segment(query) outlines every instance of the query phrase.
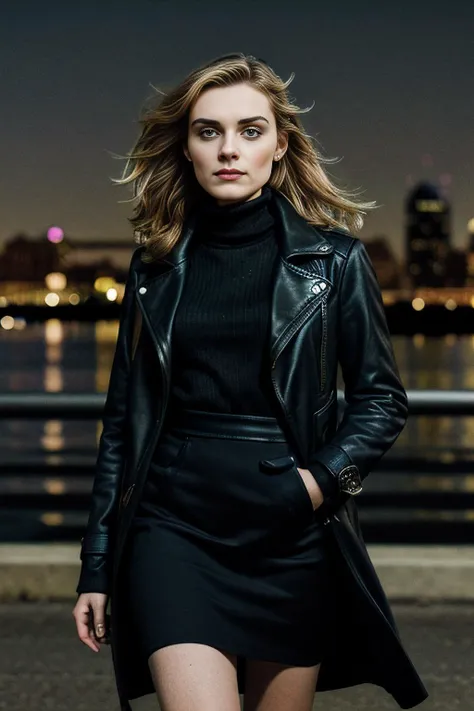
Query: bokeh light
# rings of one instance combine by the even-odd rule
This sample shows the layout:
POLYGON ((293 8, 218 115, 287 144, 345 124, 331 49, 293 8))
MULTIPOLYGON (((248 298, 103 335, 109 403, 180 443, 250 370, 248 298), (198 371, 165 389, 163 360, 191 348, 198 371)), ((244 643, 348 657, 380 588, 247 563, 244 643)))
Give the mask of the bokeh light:
POLYGON ((413 299, 412 304, 413 309, 417 311, 421 311, 425 306, 425 302, 421 297, 417 297, 413 299))
POLYGON ((105 277, 99 277, 95 279, 94 285, 94 289, 102 293, 106 293, 109 289, 115 287, 116 283, 114 277, 109 277, 103 276, 105 277))
POLYGON ((64 238, 64 232, 61 227, 55 226, 51 226, 47 231, 47 237, 48 241, 56 244, 61 242, 64 238))
POLYGON ((10 330, 14 328, 14 323, 15 321, 13 317, 9 315, 4 315, 0 321, 0 323, 1 327, 6 330, 10 330))
POLYGON ((62 273, 58 272, 52 272, 47 274, 45 278, 45 282, 48 289, 52 291, 65 289, 67 284, 67 280, 66 276, 62 273))
POLYGON ((59 305, 58 304, 60 300, 59 295, 53 292, 49 292, 45 297, 45 303, 49 306, 53 307, 57 305, 59 305))

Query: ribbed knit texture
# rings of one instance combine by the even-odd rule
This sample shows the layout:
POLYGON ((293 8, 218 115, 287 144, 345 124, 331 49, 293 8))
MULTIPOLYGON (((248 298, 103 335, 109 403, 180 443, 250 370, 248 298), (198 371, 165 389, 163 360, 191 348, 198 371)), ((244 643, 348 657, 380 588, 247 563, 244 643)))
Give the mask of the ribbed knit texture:
POLYGON ((269 416, 275 417, 276 409, 270 375, 268 345, 273 272, 278 255, 274 218, 271 213, 272 190, 264 186, 261 196, 250 201, 221 206, 211 200, 205 201, 200 209, 198 222, 190 252, 186 283, 176 314, 172 342, 172 380, 170 406, 172 410, 182 407, 215 412, 269 416))

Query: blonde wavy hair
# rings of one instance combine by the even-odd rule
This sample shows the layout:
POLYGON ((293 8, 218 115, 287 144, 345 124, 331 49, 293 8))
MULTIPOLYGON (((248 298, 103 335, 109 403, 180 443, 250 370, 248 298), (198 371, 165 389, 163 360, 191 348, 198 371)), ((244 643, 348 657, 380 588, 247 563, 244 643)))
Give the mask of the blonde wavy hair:
POLYGON ((295 76, 293 72, 287 81, 283 81, 264 60, 240 53, 220 57, 191 72, 179 85, 168 93, 162 92, 157 104, 145 109, 139 120, 141 132, 131 151, 125 156, 113 156, 127 161, 121 179, 110 179, 117 185, 132 183, 133 199, 119 202, 135 202, 133 217, 128 218, 134 229, 135 242, 145 245, 144 261, 150 262, 164 257, 179 240, 185 219, 204 192, 195 177, 192 165, 185 157, 182 146, 187 143, 189 113, 194 103, 203 91, 212 87, 225 87, 246 82, 267 96, 276 120, 277 132, 285 131, 288 135, 288 147, 281 162, 275 163, 268 184, 286 197, 298 213, 312 225, 337 228, 353 232, 361 229, 366 211, 378 207, 375 202, 356 201, 359 193, 335 186, 323 168, 323 163, 334 163, 339 159, 323 157, 318 148, 315 139, 306 134, 298 114, 305 113, 313 108, 301 109, 291 101, 287 90, 295 76))

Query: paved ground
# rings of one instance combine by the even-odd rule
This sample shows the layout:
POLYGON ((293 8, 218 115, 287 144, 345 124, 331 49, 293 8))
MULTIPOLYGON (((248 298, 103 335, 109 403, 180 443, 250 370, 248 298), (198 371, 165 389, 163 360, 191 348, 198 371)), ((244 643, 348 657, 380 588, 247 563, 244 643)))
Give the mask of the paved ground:
MULTIPOLYGON (((100 654, 95 654, 75 639, 74 621, 71 615, 72 603, 15 603, 0 604, 0 709, 14 711, 118 711, 111 669, 110 648, 102 648, 100 654)), ((406 645, 430 692, 430 698, 417 708, 427 711, 474 711, 474 605, 445 605, 437 604, 428 606, 393 605, 394 610, 406 645)), ((316 695, 314 711, 395 711, 398 707, 385 692, 375 687, 362 686, 355 689, 316 695)), ((158 710, 156 702, 150 697, 148 702, 133 709, 158 710)))

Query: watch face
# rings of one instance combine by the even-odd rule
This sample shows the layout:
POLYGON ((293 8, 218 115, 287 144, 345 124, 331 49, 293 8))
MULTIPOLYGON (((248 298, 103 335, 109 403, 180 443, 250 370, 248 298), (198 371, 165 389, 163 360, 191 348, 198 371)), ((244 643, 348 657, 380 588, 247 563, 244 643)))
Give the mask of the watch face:
POLYGON ((360 493, 362 490, 361 480, 358 468, 354 465, 349 465, 340 472, 338 477, 340 489, 343 492, 353 495, 360 493))

